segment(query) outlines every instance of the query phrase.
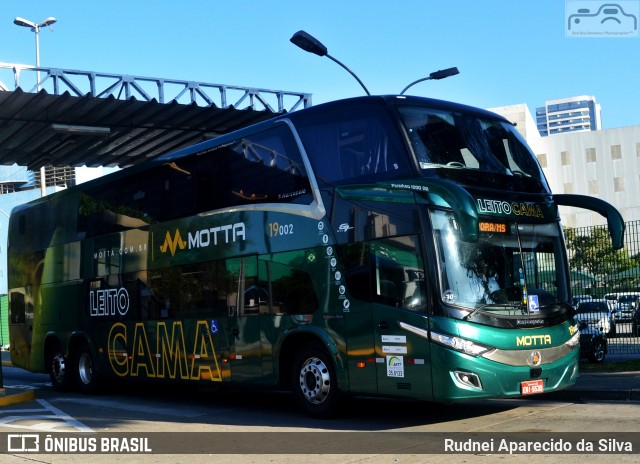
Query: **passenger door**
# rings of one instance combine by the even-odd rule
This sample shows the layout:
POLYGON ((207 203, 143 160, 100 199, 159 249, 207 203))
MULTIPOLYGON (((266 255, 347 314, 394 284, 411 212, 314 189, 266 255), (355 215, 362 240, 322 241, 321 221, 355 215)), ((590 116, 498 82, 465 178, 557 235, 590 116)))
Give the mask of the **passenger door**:
POLYGON ((378 393, 424 399, 432 399, 432 388, 430 358, 430 346, 428 336, 428 318, 426 307, 424 272, 418 239, 415 235, 373 242, 371 246, 372 271, 373 327, 376 356, 378 393))
POLYGON ((377 364, 378 393, 424 399, 428 400, 432 399, 432 387, 430 357, 430 348, 427 329, 428 321, 426 315, 384 305, 374 304, 373 308, 374 332, 377 364))

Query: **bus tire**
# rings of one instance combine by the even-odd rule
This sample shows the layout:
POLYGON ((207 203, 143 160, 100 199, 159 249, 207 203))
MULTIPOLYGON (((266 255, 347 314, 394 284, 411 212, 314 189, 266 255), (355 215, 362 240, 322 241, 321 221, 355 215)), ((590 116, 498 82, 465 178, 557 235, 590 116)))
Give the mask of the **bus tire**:
POLYGON ((326 418, 335 414, 338 410, 341 398, 341 394, 337 386, 337 379, 331 359, 326 349, 317 343, 304 345, 294 358, 292 376, 292 391, 297 404, 308 414, 317 418, 326 418))
POLYGON ((97 381, 94 369, 93 357, 89 346, 86 342, 82 342, 79 346, 76 352, 75 360, 76 372, 76 381, 80 391, 83 393, 88 394, 95 393, 97 389, 97 381))
POLYGON ((65 355, 60 345, 55 345, 47 353, 49 377, 54 389, 58 391, 66 391, 70 390, 73 383, 72 378, 73 378, 70 360, 65 355))

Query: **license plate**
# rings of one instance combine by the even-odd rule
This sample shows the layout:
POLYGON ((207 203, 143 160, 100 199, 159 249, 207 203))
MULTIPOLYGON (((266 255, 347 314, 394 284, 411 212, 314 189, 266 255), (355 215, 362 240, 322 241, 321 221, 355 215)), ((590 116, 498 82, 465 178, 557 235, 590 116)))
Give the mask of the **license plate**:
POLYGON ((540 379, 540 380, 529 381, 525 381, 521 382, 521 395, 529 395, 543 393, 544 391, 544 381, 540 379))

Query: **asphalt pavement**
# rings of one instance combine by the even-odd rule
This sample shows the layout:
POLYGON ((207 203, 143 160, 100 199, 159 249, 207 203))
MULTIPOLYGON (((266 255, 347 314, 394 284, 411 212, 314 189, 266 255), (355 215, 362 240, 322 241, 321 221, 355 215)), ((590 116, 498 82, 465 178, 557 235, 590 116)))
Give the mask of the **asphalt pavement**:
MULTIPOLYGON (((575 385, 568 389, 541 395, 543 397, 572 401, 604 400, 605 401, 640 401, 640 371, 631 371, 629 372, 581 372, 575 385)), ((609 364, 639 359, 640 355, 610 355, 606 357, 604 363, 609 364)))
MULTIPOLYGON (((575 385, 568 389, 543 394, 538 397, 542 399, 552 399, 575 402, 586 401, 640 401, 640 370, 630 372, 603 372, 599 373, 587 372, 581 372, 575 385)), ((0 407, 8 405, 31 401, 36 397, 36 390, 5 387, 0 386, 0 407)), ((606 357, 605 363, 613 363, 635 359, 639 355, 618 355, 606 357)), ((2 365, 11 365, 8 351, 2 351, 2 365)))

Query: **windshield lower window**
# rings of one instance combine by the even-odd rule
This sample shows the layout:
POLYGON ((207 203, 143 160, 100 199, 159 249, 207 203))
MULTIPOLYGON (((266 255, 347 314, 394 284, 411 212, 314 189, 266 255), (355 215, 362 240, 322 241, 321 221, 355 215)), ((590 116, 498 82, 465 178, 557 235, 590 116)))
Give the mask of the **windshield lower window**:
POLYGON ((481 313, 492 317, 509 316, 539 318, 549 314, 567 309, 568 289, 561 234, 558 224, 526 224, 504 221, 481 222, 480 237, 477 243, 464 242, 460 238, 456 222, 451 212, 431 211, 431 217, 438 260, 440 293, 442 301, 448 306, 458 310, 450 313, 466 319, 481 313))

